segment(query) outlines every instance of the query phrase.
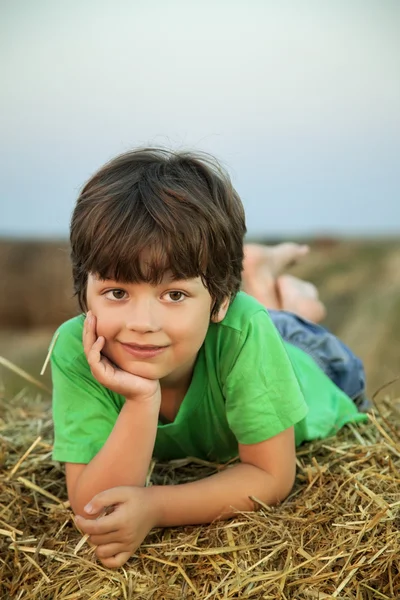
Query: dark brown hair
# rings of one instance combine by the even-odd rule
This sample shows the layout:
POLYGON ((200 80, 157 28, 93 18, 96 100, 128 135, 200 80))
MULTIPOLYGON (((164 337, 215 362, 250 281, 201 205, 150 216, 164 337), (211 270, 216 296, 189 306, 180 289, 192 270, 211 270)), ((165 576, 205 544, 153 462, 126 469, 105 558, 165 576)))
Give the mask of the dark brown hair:
POLYGON ((88 273, 92 273, 103 279, 111 279, 125 283, 143 281, 157 285, 168 270, 177 279, 200 277, 214 301, 212 315, 216 313, 223 299, 227 297, 233 299, 240 286, 243 255, 243 241, 246 230, 243 206, 228 176, 217 162, 208 155, 154 148, 145 148, 131 151, 118 156, 105 165, 85 184, 77 201, 71 220, 70 236, 74 286, 82 310, 86 310, 86 288, 88 273))

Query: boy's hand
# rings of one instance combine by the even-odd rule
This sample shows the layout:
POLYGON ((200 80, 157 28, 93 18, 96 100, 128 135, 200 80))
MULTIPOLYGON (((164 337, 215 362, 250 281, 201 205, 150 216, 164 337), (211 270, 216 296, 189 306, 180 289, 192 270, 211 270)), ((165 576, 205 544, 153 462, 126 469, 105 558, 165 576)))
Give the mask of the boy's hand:
POLYGON ((147 379, 132 374, 119 368, 106 357, 101 352, 105 344, 105 339, 103 336, 97 337, 96 328, 96 317, 89 311, 84 323, 83 336, 83 345, 86 357, 92 373, 96 380, 109 389, 123 396, 128 400, 133 399, 144 400, 156 398, 160 399, 160 386, 159 381, 147 379))
POLYGON ((85 508, 85 512, 93 516, 100 513, 107 507, 113 506, 114 510, 109 514, 100 517, 96 520, 84 518, 80 516, 76 516, 76 522, 80 530, 90 535, 90 542, 97 546, 96 555, 106 567, 115 568, 122 566, 132 555, 150 531, 156 524, 158 514, 146 495, 147 488, 133 487, 116 487, 97 494, 85 508))

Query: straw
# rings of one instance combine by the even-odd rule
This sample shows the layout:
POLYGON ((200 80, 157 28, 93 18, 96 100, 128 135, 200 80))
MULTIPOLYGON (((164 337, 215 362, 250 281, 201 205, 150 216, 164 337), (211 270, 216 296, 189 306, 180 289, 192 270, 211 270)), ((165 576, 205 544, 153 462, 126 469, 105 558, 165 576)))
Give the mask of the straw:
MULTIPOLYGON (((123 599, 154 600, 198 599, 205 600, 251 599, 291 600, 329 599, 356 600, 394 599, 400 597, 400 422, 399 418, 400 400, 382 398, 367 424, 344 428, 336 437, 302 446, 297 453, 298 471, 295 487, 289 497, 277 507, 271 507, 252 496, 259 511, 251 513, 238 512, 233 520, 207 525, 153 530, 122 569, 110 570, 97 561, 94 549, 76 528, 67 499, 63 467, 51 460, 52 428, 50 403, 47 397, 32 397, 27 390, 13 399, 0 400, 0 455, 2 463, 0 474, 0 598, 27 600, 123 599)), ((186 460, 152 464, 147 484, 170 485, 208 476, 219 471, 223 466, 203 461, 186 460)))

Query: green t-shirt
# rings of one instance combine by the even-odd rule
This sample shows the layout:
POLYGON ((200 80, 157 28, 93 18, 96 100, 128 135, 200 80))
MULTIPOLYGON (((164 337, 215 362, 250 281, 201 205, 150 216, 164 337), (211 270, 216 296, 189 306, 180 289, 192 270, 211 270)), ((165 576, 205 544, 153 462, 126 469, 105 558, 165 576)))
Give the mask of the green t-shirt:
MULTIPOLYGON (((329 436, 349 421, 365 420, 365 415, 358 413, 354 404, 322 371, 306 353, 282 340, 264 307, 244 293, 238 293, 221 324, 211 323, 204 342, 197 357, 191 383, 174 422, 166 424, 159 423, 153 455, 161 461, 192 456, 207 460, 225 462, 238 454, 238 443, 253 444, 267 439, 294 425, 297 445, 305 441, 329 436)), ((123 397, 103 387, 91 374, 82 346, 82 332, 84 319, 82 315, 66 322, 58 330, 59 334, 51 356, 53 384, 53 411, 55 434, 53 458, 58 461, 88 463, 103 446, 111 432, 125 401, 123 397)))

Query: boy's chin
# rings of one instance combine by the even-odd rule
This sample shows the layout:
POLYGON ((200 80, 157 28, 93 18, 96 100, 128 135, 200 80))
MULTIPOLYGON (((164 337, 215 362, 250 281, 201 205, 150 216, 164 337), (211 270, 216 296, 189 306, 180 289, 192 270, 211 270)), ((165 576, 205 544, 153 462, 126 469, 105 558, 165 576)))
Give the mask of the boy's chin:
POLYGON ((154 365, 140 364, 130 364, 126 365, 113 362, 113 365, 117 368, 126 372, 134 376, 150 380, 158 380, 164 375, 158 371, 161 371, 153 366, 154 365))
POLYGON ((133 370, 129 370, 129 373, 137 377, 139 377, 145 379, 152 380, 156 381, 160 379, 156 374, 152 373, 147 370, 143 369, 131 369, 133 370))

